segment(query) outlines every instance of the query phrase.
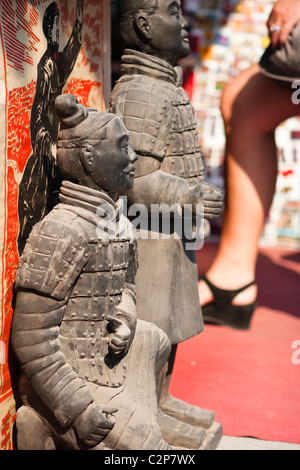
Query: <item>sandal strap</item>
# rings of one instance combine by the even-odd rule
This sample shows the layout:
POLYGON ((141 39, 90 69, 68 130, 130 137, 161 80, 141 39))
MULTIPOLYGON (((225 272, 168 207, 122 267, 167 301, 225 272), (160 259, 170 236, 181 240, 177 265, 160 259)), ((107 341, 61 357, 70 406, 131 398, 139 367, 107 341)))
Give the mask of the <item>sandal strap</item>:
POLYGON ((230 290, 222 289, 216 286, 210 281, 207 279, 206 275, 205 275, 200 278, 206 283, 210 289, 213 295, 214 299, 216 303, 231 303, 232 301, 237 295, 253 285, 257 284, 255 280, 248 284, 238 289, 232 290, 230 290))

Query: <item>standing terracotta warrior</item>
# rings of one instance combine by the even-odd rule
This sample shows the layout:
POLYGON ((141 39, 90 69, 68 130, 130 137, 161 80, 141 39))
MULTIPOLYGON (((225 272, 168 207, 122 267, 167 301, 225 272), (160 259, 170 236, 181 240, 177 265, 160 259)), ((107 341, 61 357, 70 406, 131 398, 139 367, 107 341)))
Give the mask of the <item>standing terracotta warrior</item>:
MULTIPOLYGON (((205 219, 218 217, 223 204, 223 198, 219 190, 204 181, 204 168, 193 107, 182 86, 182 69, 176 65, 178 60, 188 55, 190 50, 186 21, 183 17, 179 0, 119 0, 120 31, 125 48, 121 67, 122 75, 111 95, 109 110, 121 116, 130 134, 130 141, 139 157, 136 167, 134 188, 128 194, 130 204, 143 204, 150 211, 152 205, 190 205, 195 216, 197 205, 202 205, 205 219)), ((161 416, 161 425, 165 434, 176 440, 183 436, 191 435, 189 446, 203 448, 213 446, 219 440, 220 426, 214 422, 214 413, 190 406, 171 397, 168 391, 177 344, 194 336, 204 330, 198 294, 198 278, 195 252, 186 250, 185 241, 179 239, 157 240, 150 229, 148 235, 138 240, 139 268, 136 280, 138 317, 153 322, 166 332, 173 346, 168 372, 162 385, 161 408, 165 414, 161 416), (177 433, 167 415, 179 419, 177 433), (197 427, 185 426, 183 421, 197 427)))
POLYGON ((62 95, 55 100, 61 122, 57 154, 58 168, 63 179, 60 196, 60 204, 40 222, 36 225, 30 235, 21 259, 16 279, 16 299, 12 335, 13 346, 22 368, 20 395, 23 405, 17 412, 18 449, 22 450, 71 449, 171 449, 163 439, 157 421, 158 409, 156 387, 156 377, 170 354, 170 343, 165 333, 154 325, 136 319, 136 305, 134 278, 137 265, 136 248, 131 224, 123 214, 118 196, 133 186, 136 155, 128 141, 129 135, 122 121, 114 115, 95 111, 78 104, 73 95, 62 95))

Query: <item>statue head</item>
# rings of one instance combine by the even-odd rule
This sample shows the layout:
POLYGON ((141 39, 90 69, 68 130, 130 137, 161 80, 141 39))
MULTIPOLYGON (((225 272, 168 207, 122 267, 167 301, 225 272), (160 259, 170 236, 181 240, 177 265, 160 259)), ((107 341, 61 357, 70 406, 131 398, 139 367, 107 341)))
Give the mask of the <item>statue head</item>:
POLYGON ((56 49, 58 49, 59 43, 59 10, 58 6, 56 2, 52 2, 45 11, 43 19, 43 31, 48 43, 49 44, 56 49))
POLYGON ((77 99, 72 95, 60 95, 55 102, 57 113, 60 119, 60 128, 57 145, 57 167, 62 178, 91 188, 104 191, 116 200, 120 194, 124 193, 133 187, 135 164, 137 156, 129 142, 129 134, 120 118, 113 114, 99 111, 87 107, 78 103, 77 99))
POLYGON ((190 53, 190 47, 187 30, 187 23, 182 13, 181 6, 181 0, 118 0, 119 22, 119 28, 124 47, 141 51, 145 53, 153 55, 166 61, 172 65, 176 64, 178 60, 186 56, 190 53))

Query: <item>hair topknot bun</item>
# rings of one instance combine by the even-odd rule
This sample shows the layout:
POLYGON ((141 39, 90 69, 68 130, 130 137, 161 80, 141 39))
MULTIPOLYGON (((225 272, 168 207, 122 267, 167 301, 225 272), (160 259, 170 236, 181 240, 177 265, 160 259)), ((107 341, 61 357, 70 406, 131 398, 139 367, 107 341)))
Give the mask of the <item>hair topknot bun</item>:
POLYGON ((106 126, 108 122, 118 117, 114 114, 95 110, 97 109, 89 108, 79 103, 76 97, 72 95, 64 94, 57 97, 55 101, 56 110, 61 123, 57 142, 57 148, 72 148, 80 146, 85 140, 92 138, 99 138, 100 133, 102 137, 102 128, 106 126), (96 132, 100 132, 98 136, 96 132))
POLYGON ((78 109, 78 101, 76 97, 72 95, 68 94, 64 94, 57 97, 55 101, 55 104, 58 115, 63 118, 71 116, 77 113, 78 109))
POLYGON ((57 97, 55 101, 56 112, 60 119, 62 128, 70 128, 74 127, 82 122, 87 118, 89 113, 87 108, 79 103, 76 97, 72 95, 68 94, 64 94, 57 97))

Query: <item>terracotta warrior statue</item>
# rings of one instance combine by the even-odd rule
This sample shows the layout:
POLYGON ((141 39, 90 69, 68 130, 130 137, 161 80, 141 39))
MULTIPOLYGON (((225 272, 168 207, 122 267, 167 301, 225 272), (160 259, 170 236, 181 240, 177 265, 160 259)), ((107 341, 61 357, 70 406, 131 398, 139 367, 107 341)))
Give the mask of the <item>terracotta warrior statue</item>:
MULTIPOLYGON (((153 205, 179 205, 182 209, 189 205, 195 218, 198 207, 202 207, 204 219, 217 218, 223 206, 223 198, 219 189, 205 182, 203 158, 201 153, 193 107, 182 85, 182 70, 177 64, 179 60, 189 54, 190 48, 186 22, 182 14, 180 0, 119 0, 119 29, 125 49, 121 66, 121 77, 116 84, 110 99, 109 110, 121 117, 130 133, 130 141, 139 158, 136 164, 134 188, 127 193, 130 205, 145 205, 149 213, 153 205)), ((191 406, 172 397, 169 393, 169 386, 178 343, 195 336, 204 330, 198 292, 198 278, 195 251, 187 249, 186 240, 174 236, 166 240, 155 236, 149 225, 148 236, 138 236, 139 268, 136 279, 138 318, 153 322, 166 332, 173 346, 168 369, 161 383, 160 407, 162 412, 160 422, 163 433, 172 441, 172 434, 175 440, 190 436, 187 446, 199 448, 214 447, 220 438, 221 426, 214 422, 214 413, 191 406), (171 418, 177 419, 177 428, 171 418)))
POLYGON ((18 409, 16 422, 18 450, 140 449, 167 450, 172 448, 162 438, 158 421, 157 382, 156 378, 170 354, 171 346, 166 334, 153 324, 136 319, 135 273, 137 266, 136 244, 131 225, 123 213, 119 195, 132 188, 137 157, 129 142, 129 135, 121 119, 112 114, 99 112, 80 105, 72 95, 61 95, 56 100, 56 107, 61 123, 57 147, 57 165, 63 181, 60 194, 60 202, 42 221, 35 225, 30 235, 21 258, 15 282, 16 294, 12 334, 13 347, 21 366, 20 395, 23 405, 18 409))

